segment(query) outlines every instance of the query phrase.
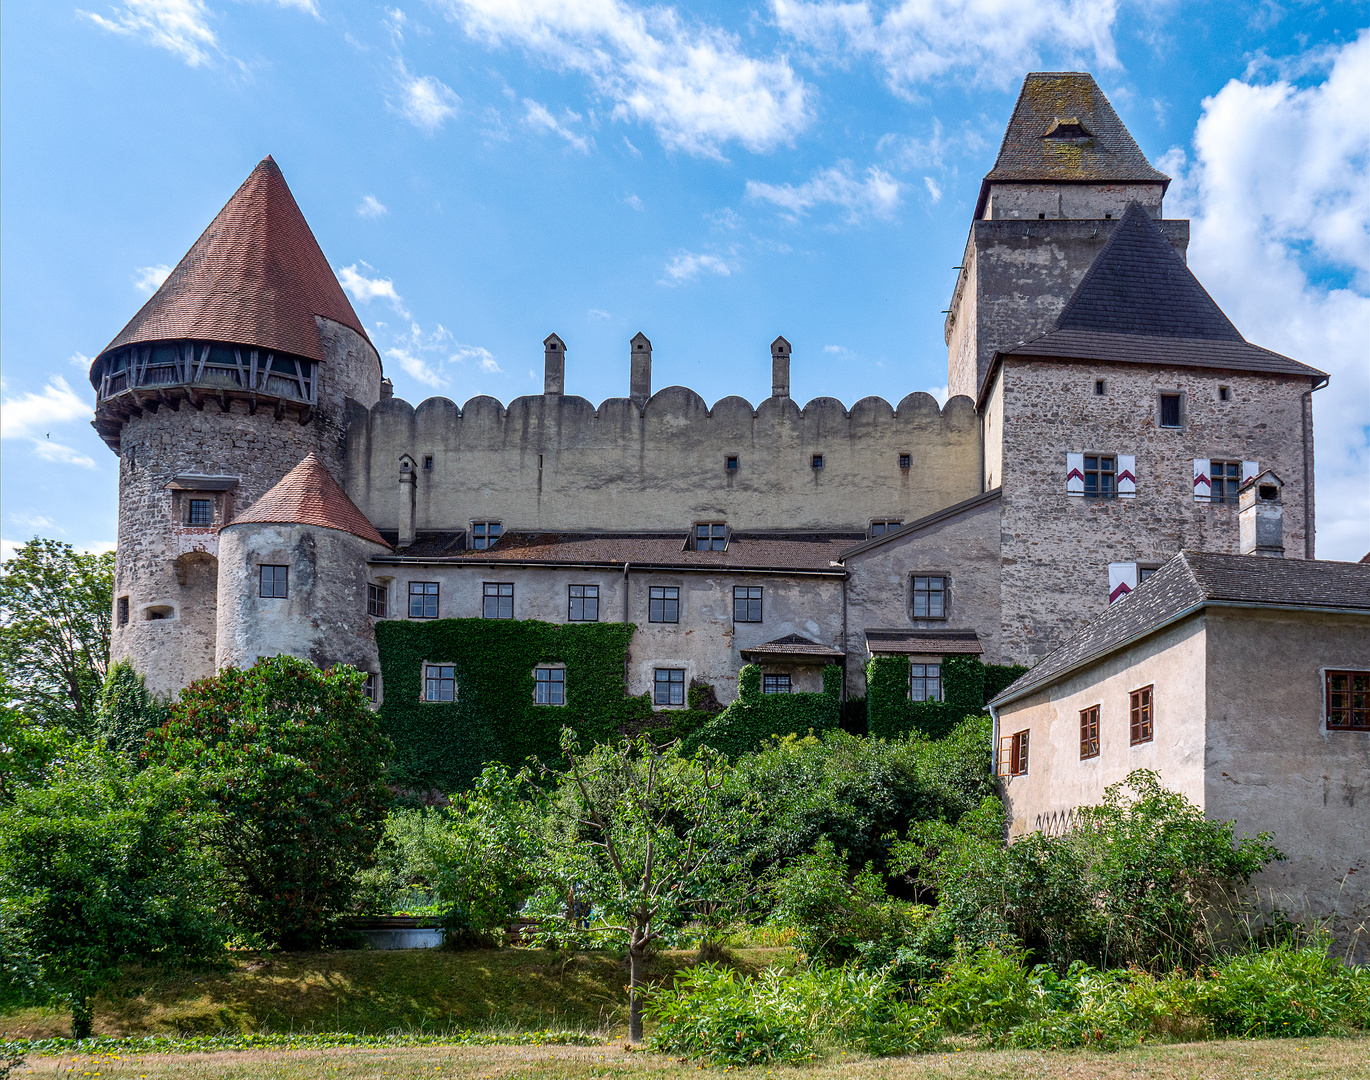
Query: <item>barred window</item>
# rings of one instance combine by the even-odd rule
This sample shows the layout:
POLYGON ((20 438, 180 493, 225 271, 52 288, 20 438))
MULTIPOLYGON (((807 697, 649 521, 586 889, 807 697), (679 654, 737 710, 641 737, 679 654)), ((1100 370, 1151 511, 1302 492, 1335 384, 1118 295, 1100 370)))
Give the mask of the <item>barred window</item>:
POLYGON ((193 498, 189 500, 188 524, 194 526, 210 526, 214 523, 213 501, 208 499, 193 498))
POLYGON ((126 595, 118 598, 116 606, 116 621, 118 626, 122 627, 127 625, 129 621, 129 599, 126 595))
POLYGON ((1159 400, 1160 408, 1160 426, 1166 428, 1180 428, 1182 423, 1181 394, 1162 393, 1159 400))
POLYGON ((764 674, 763 679, 763 693, 770 694, 788 694, 792 692, 791 678, 790 674, 764 674))
POLYGON ((679 587, 663 587, 651 586, 649 590, 649 622, 664 623, 679 623, 679 587))
POLYGON ((428 702, 452 702, 456 700, 455 665, 436 665, 430 664, 424 666, 425 688, 424 700, 428 702))
POLYGON ((383 618, 387 617, 387 586, 371 583, 367 584, 367 612, 370 617, 383 618))
POLYGON ((1117 497, 1116 476, 1116 458, 1112 456, 1085 456, 1083 470, 1085 486, 1084 494, 1086 498, 1113 498, 1117 497))
POLYGON ((476 550, 484 550, 494 546, 501 534, 502 528, 500 521, 478 521, 471 524, 472 548, 476 550))
POLYGON ((1152 741, 1154 734, 1153 693, 1154 685, 1130 692, 1130 743, 1134 745, 1152 741))
POLYGON ((260 578, 259 595, 264 598, 286 598, 288 594, 288 567, 280 565, 261 565, 260 570, 260 578))
POLYGON ((942 619, 946 617, 946 584, 944 576, 915 576, 913 580, 913 618, 918 619, 942 619))
POLYGON ((560 706, 565 704, 565 670, 561 668, 536 668, 535 673, 535 704, 560 706))
POLYGON ((905 470, 911 468, 911 454, 907 453, 901 453, 898 457, 899 468, 905 470))
POLYGON ((420 582, 410 581, 409 586, 409 615, 410 619, 429 618, 437 618, 439 610, 439 583, 433 582, 420 582))
POLYGON ((911 663, 910 672, 910 696, 912 701, 942 701, 942 688, 940 674, 940 662, 932 663, 911 663))
POLYGON ((695 550, 700 551, 722 551, 726 549, 727 534, 727 528, 725 523, 702 523, 695 526, 695 550))
POLYGON ((1096 705, 1080 711, 1080 756, 1081 760, 1099 756, 1100 751, 1099 728, 1100 706, 1096 705))
POLYGON ((598 621, 599 589, 598 585, 569 585, 568 590, 568 621, 598 621))
POLYGON ((489 619, 514 619, 514 583, 502 583, 486 582, 483 586, 483 617, 489 619))
POLYGON ((762 587, 756 586, 735 586, 733 590, 734 596, 734 622, 753 622, 758 623, 763 621, 762 594, 762 587))
POLYGON ((1370 671, 1327 671, 1326 677, 1327 730, 1358 731, 1370 731, 1370 671))
POLYGON ((684 685, 685 669, 663 669, 659 668, 654 670, 654 705, 683 705, 685 700, 684 685))
POLYGON ((1210 464, 1211 490, 1209 502, 1213 504, 1237 504, 1242 474, 1241 462, 1212 460, 1210 464))

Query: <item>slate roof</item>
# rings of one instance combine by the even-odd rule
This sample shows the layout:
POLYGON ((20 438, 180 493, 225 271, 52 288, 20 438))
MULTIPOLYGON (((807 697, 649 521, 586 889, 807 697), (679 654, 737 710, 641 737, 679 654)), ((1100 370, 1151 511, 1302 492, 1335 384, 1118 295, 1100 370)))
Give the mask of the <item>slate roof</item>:
POLYGON ((310 452, 304 459, 250 507, 236 516, 230 526, 255 522, 315 525, 346 532, 385 547, 389 547, 371 523, 344 491, 314 452, 310 452))
POLYGON ((341 288, 274 160, 269 156, 260 162, 150 299, 102 352, 136 343, 182 339, 212 340, 273 350, 317 360, 325 359, 314 316, 318 315, 347 326, 365 337, 365 331, 341 288))
POLYGON ((845 550, 841 556, 844 561, 852 556, 859 555, 890 542, 908 537, 924 529, 1001 498, 1002 488, 994 488, 989 491, 954 504, 905 524, 876 537, 855 545, 845 550))
POLYGON ((823 661, 841 659, 845 656, 841 651, 818 643, 797 634, 791 634, 760 645, 739 649, 744 659, 759 658, 823 661))
POLYGON ((991 183, 1047 181, 1089 183, 1150 182, 1169 186, 1169 177, 1153 168, 1091 75, 1083 72, 1039 72, 1027 74, 993 168, 984 178, 974 217, 982 218, 991 183), (1061 132, 1074 137, 1047 138, 1062 123, 1069 125, 1061 132))
POLYGON ((922 654, 935 655, 978 655, 984 652, 975 630, 868 629, 865 633, 867 648, 872 655, 883 654, 910 655, 922 654))
POLYGON ((1329 608, 1370 613, 1370 564, 1306 560, 1182 551, 1123 599, 1113 605, 990 702, 997 706, 1055 681, 1082 666, 1161 629, 1181 617, 1209 605, 1329 608))

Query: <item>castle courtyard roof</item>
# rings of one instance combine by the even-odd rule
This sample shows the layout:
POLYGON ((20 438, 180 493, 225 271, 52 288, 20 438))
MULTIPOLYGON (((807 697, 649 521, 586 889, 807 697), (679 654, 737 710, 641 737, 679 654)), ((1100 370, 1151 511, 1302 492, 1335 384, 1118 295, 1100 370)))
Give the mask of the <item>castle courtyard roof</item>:
POLYGON ((867 648, 872 655, 981 655, 984 651, 975 630, 882 629, 868 628, 865 632, 867 648))
POLYGON ((250 507, 235 517, 229 527, 247 523, 272 523, 312 525, 343 531, 384 547, 390 547, 337 482, 316 454, 311 451, 304 459, 250 507))
POLYGON ((842 660, 845 654, 840 650, 823 645, 797 634, 791 634, 763 644, 740 649, 741 656, 748 660, 786 661, 800 663, 827 663, 842 660))
POLYGON ((318 361, 325 357, 314 316, 320 316, 349 327, 365 338, 364 329, 339 284, 274 160, 269 156, 259 163, 149 300, 102 352, 137 343, 184 339, 219 341, 282 352, 318 361))

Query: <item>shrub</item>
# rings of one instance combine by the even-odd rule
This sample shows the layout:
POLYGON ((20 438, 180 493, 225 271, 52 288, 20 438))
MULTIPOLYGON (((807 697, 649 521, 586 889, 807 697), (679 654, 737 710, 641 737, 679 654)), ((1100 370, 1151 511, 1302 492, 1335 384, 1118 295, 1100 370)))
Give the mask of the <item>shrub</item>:
POLYGON ((948 964, 941 978, 923 991, 919 1001, 936 1019, 938 1026, 955 1033, 995 1034, 1007 1031, 1028 1017, 1037 1004, 1029 974, 1023 965, 1021 954, 989 946, 972 952, 964 951, 948 964))
POLYGON ((686 749, 707 745, 731 758, 753 751, 767 738, 817 733, 837 728, 840 721, 841 668, 831 664, 823 670, 823 691, 819 693, 767 694, 762 693, 762 675, 759 666, 748 664, 741 669, 738 680, 739 692, 735 701, 685 740, 686 749))
POLYGON ((1278 947, 1236 956, 1216 964, 1209 978, 1198 985, 1198 1006, 1220 1035, 1243 1037, 1309 1037, 1370 1028, 1370 967, 1349 968, 1328 955, 1324 947, 1278 947))

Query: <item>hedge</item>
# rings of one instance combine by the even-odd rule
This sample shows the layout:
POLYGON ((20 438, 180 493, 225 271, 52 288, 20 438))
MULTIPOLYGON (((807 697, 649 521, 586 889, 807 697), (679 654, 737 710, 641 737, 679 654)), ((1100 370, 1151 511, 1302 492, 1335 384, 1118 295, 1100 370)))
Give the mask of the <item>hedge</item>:
POLYGON ((943 737, 966 716, 982 713, 988 701, 1028 669, 1015 665, 985 665, 976 656, 946 656, 941 661, 943 701, 913 702, 909 693, 909 658, 902 656, 876 656, 867 665, 867 697, 868 731, 871 736, 897 738, 916 733, 931 738, 943 737))
POLYGON ((762 674, 759 666, 748 664, 739 673, 739 692, 735 701, 684 742, 687 752, 705 744, 733 758, 755 750, 765 738, 785 735, 815 733, 839 727, 841 718, 841 668, 836 665, 827 665, 822 672, 823 691, 819 693, 766 694, 762 692, 762 674))

